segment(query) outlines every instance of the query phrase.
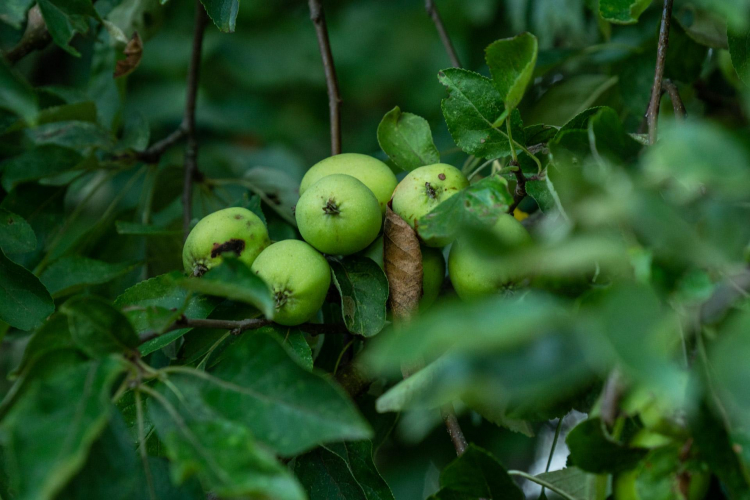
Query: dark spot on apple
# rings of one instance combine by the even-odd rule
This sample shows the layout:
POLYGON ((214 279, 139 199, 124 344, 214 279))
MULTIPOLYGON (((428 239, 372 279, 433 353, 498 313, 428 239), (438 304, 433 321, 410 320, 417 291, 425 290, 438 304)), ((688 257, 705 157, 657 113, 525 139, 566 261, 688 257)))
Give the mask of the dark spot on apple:
POLYGON ((238 239, 232 239, 220 244, 214 242, 211 253, 211 258, 215 258, 220 255, 227 252, 234 252, 238 257, 245 248, 245 244, 244 240, 238 239))
POLYGON ((233 217, 237 220, 239 220, 243 219, 243 216, 239 214, 237 214, 233 217))
POLYGON ((439 179, 442 180, 446 180, 446 175, 444 173, 440 173, 438 176, 439 179))
POLYGON ((425 182, 425 189, 426 193, 429 198, 434 199, 438 196, 435 190, 430 184, 429 182, 425 182))

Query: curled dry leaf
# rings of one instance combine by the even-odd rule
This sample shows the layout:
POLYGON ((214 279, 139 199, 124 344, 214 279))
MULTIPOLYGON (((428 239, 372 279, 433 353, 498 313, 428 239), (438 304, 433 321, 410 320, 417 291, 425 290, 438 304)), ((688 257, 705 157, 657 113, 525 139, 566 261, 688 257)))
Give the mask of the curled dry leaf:
POLYGON ((123 51, 125 58, 117 61, 114 73, 114 78, 117 78, 128 75, 134 71, 140 63, 143 52, 143 43, 137 31, 133 35, 123 51))
POLYGON ((418 310, 418 306, 422 293, 422 278, 423 274, 421 252, 418 238, 413 229, 399 216, 393 211, 388 203, 384 225, 384 268, 389 284, 389 301, 395 323, 406 321, 418 310))

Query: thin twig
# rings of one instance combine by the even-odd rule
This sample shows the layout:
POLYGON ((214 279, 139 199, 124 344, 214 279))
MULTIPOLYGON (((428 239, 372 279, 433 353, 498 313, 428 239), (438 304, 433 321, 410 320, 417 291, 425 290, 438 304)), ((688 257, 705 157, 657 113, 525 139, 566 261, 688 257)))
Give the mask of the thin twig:
POLYGON ((146 149, 135 153, 137 159, 146 163, 156 163, 167 150, 184 138, 187 132, 184 120, 183 121, 178 128, 166 137, 155 143, 146 149))
POLYGON ((458 456, 462 455, 465 451, 468 445, 467 441, 457 419, 453 406, 449 403, 441 407, 441 414, 452 442, 458 456))
POLYGON ((667 78, 663 83, 663 86, 665 90, 669 95, 673 106, 674 114, 677 120, 680 121, 685 119, 687 115, 686 109, 681 98, 677 85, 667 78))
POLYGON ((461 64, 455 49, 449 36, 443 24, 441 17, 433 0, 425 0, 425 9, 435 25, 439 35, 454 68, 460 68, 461 64))
POLYGON ((527 195, 526 186, 527 179, 517 162, 513 161, 511 165, 515 164, 516 168, 513 172, 515 176, 517 181, 514 194, 514 200, 507 212, 512 215, 515 210, 527 195))
POLYGON ((208 19, 200 0, 195 0, 195 22, 191 58, 188 72, 185 111, 183 122, 186 133, 187 140, 184 163, 183 204, 183 229, 184 239, 188 236, 192 215, 192 192, 193 182, 199 174, 197 163, 198 145, 195 129, 195 114, 201 58, 204 34, 208 19))
POLYGON ((27 55, 34 51, 39 50, 47 46, 52 40, 38 5, 36 5, 29 10, 27 18, 27 25, 25 31, 17 45, 5 52, 4 56, 10 64, 15 64, 27 55))
POLYGON ((663 78, 668 45, 673 4, 673 0, 664 0, 664 4, 661 22, 657 53, 657 57, 654 80, 648 109, 646 114, 646 118, 648 125, 649 140, 650 144, 655 144, 657 136, 658 117, 662 91, 663 78))
MULTIPOLYGON (((240 320, 232 320, 210 319, 189 318, 182 316, 171 325, 165 329, 159 332, 155 331, 143 333, 140 337, 140 344, 144 343, 172 331, 184 328, 192 328, 223 329, 228 330, 234 335, 238 335, 245 331, 257 329, 273 324, 273 321, 263 318, 251 318, 240 320)), ((317 324, 307 323, 297 326, 303 331, 313 336, 330 333, 334 334, 349 333, 343 324, 317 324)))
POLYGON ((331 49, 325 17, 322 5, 321 0, 309 0, 310 17, 315 27, 319 47, 323 64, 327 86, 329 101, 330 129, 331 135, 331 147, 332 155, 336 155, 341 153, 341 129, 340 106, 341 100, 335 66, 331 49))

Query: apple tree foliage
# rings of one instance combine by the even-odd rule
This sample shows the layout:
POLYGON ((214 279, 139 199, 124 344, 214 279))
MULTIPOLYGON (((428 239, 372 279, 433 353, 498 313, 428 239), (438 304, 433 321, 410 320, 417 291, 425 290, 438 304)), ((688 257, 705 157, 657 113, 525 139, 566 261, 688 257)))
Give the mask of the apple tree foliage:
MULTIPOLYGON (((649 146, 644 115, 651 96, 662 2, 646 0, 515 0, 437 1, 464 67, 451 67, 421 1, 325 2, 343 99, 344 149, 382 157, 398 175, 438 161, 455 165, 473 182, 416 223, 421 238, 467 238, 488 254, 498 246, 484 230, 515 204, 535 243, 503 254, 493 261, 526 278, 490 298, 461 303, 447 280, 436 304, 402 325, 387 310, 389 283, 381 268, 362 255, 331 259, 333 285, 314 325, 283 327, 272 323, 273 303, 266 285, 240 261, 228 260, 198 280, 181 273, 183 142, 152 156, 142 154, 181 125, 193 17, 191 2, 144 0, 2 0, 0 7, 0 369, 0 498, 7 500, 268 498, 281 499, 519 499, 553 495, 574 500, 603 500, 616 493, 617 478, 634 477, 633 498, 660 500, 690 498, 750 499, 750 135, 750 3, 746 0, 674 0, 657 142, 649 146), (567 463, 555 468, 533 467, 538 435, 574 411, 585 416, 560 439, 567 463), (452 406, 470 444, 457 458, 439 416, 452 406), (653 448, 633 444, 644 429, 664 435, 669 444, 653 448), (21 57, 13 48, 29 42, 32 29, 41 30, 21 57)), ((196 113, 199 169, 192 190, 192 225, 208 213, 233 205, 258 213, 274 240, 299 238, 292 211, 304 169, 325 156, 328 133, 325 87, 306 1, 200 0, 208 18, 196 113)))

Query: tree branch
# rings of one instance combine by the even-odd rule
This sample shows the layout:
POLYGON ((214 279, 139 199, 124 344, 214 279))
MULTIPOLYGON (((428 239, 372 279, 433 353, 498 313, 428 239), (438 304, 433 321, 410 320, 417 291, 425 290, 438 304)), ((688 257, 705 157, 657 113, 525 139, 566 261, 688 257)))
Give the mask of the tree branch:
POLYGON ((687 115, 687 113, 679 92, 677 85, 667 78, 663 83, 664 89, 669 95, 672 103, 675 116, 678 121, 681 121, 685 119, 687 115))
POLYGON ((310 17, 315 27, 319 47, 323 64, 327 86, 329 101, 330 129, 331 135, 331 147, 332 155, 336 155, 341 153, 341 130, 340 107, 341 100, 335 66, 331 49, 325 17, 322 5, 321 0, 309 0, 310 17))
MULTIPOLYGON (((160 332, 153 331, 144 333, 140 337, 140 344, 150 341, 172 331, 185 328, 227 329, 234 335, 238 335, 245 331, 257 329, 273 324, 273 321, 263 318, 251 318, 239 320, 204 319, 190 318, 182 316, 166 329, 160 332)), ((306 323, 298 326, 302 330, 307 333, 314 336, 325 334, 336 334, 349 333, 344 324, 318 324, 306 323)))
POLYGON ((435 25, 439 35, 454 68, 460 68, 461 64, 457 54, 449 36, 443 24, 442 20, 435 4, 434 5, 434 0, 425 0, 425 9, 435 25))
POLYGON ((513 172, 516 178, 517 182, 514 195, 514 200, 507 212, 512 215, 517 207, 526 196, 527 195, 526 186, 527 179, 523 173, 517 161, 512 161, 511 164, 517 168, 513 172))
POLYGON ((465 451, 468 445, 467 441, 464 435, 456 416, 453 406, 449 403, 441 408, 441 414, 454 447, 458 456, 462 455, 465 451))
POLYGON ((137 159, 146 163, 156 163, 167 150, 185 137, 187 133, 185 126, 184 119, 179 127, 168 136, 155 143, 146 149, 135 153, 137 159))
POLYGON ((46 47, 52 40, 39 8, 37 4, 28 11, 27 24, 24 34, 16 46, 8 50, 4 55, 10 64, 14 64, 32 52, 46 47))
POLYGON ((201 58, 204 34, 208 19, 200 0, 195 0, 195 22, 191 57, 187 80, 187 92, 183 122, 187 139, 184 162, 183 202, 183 229, 184 239, 188 236, 192 215, 192 194, 193 182, 199 174, 197 163, 198 145, 195 129, 195 114, 201 58))
POLYGON ((658 117, 662 92, 662 87, 665 64, 668 45, 673 4, 673 0, 664 0, 664 4, 661 22, 657 53, 657 57, 654 80, 651 97, 646 115, 648 126, 649 140, 650 144, 655 144, 657 136, 658 117))

